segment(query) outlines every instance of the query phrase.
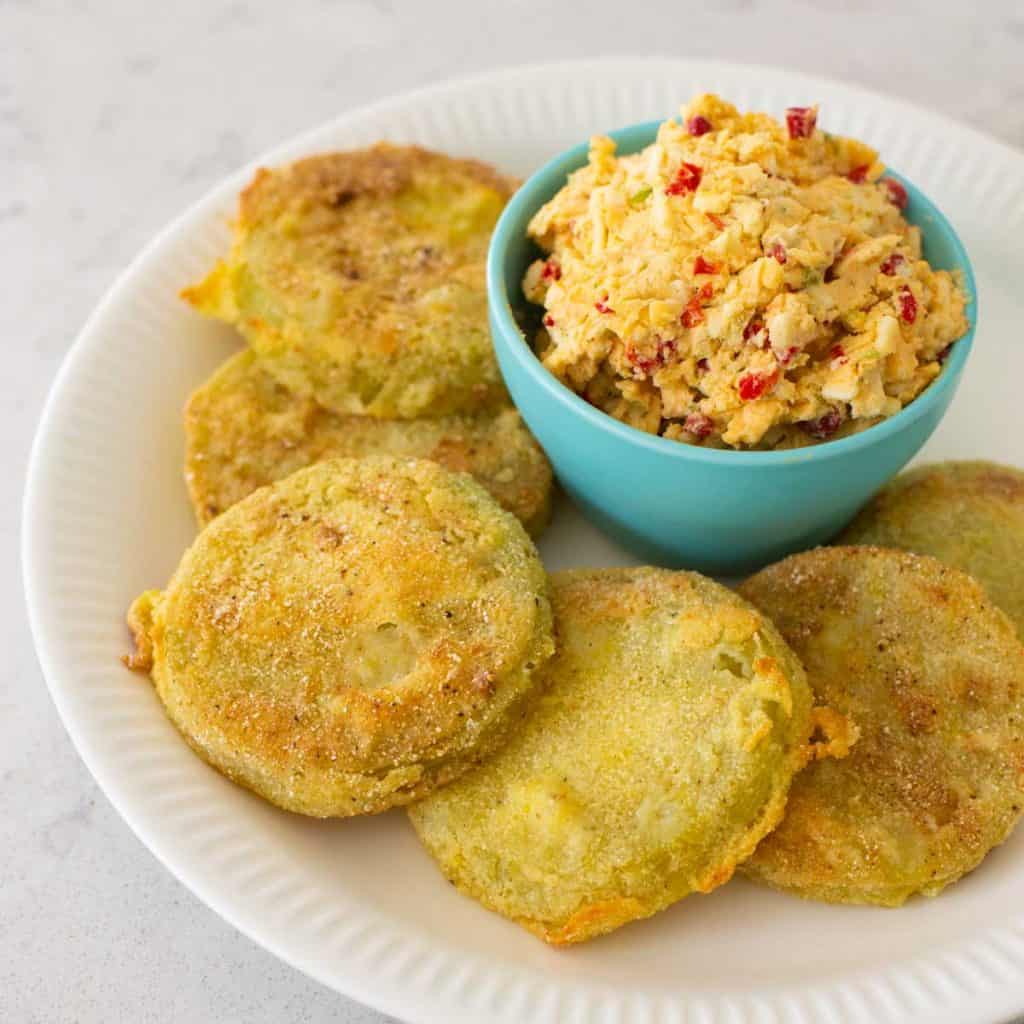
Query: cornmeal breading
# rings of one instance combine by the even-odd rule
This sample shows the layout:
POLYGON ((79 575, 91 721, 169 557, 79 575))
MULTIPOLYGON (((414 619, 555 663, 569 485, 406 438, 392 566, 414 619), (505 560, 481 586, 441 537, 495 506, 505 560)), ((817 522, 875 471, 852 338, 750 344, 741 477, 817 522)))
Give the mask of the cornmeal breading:
POLYGON ((148 669, 170 719, 199 754, 226 775, 283 808, 314 816, 344 816, 377 812, 419 797, 464 773, 501 744, 537 693, 538 669, 553 651, 547 579, 536 551, 517 518, 502 510, 474 479, 425 460, 374 457, 324 461, 253 493, 213 521, 193 542, 164 592, 147 592, 134 604, 128 619, 138 638, 133 667, 148 669))
POLYGON ((885 487, 859 514, 837 542, 844 544, 863 544, 903 549, 930 556, 968 573, 980 582, 993 602, 1013 620, 1021 638, 1024 634, 1024 471, 984 461, 945 462, 921 467, 902 474, 885 487))
POLYGON ((545 694, 505 747, 479 769, 408 809, 412 822, 444 874, 463 891, 554 944, 580 942, 659 911, 692 892, 707 892, 722 884, 781 816, 792 776, 806 762, 812 718, 810 694, 802 667, 767 619, 727 589, 696 574, 647 568, 570 571, 552 577, 558 652, 542 673, 545 694))
POLYGON ((898 906, 915 893, 933 895, 977 866, 988 851, 1008 837, 1024 806, 1024 651, 1008 618, 991 604, 975 580, 930 558, 892 550, 863 547, 833 547, 795 555, 753 576, 739 591, 771 618, 805 665, 815 699, 849 716, 860 731, 849 758, 812 763, 794 782, 784 820, 743 867, 749 876, 802 896, 836 902, 898 906))
POLYGON ((366 150, 320 154, 277 169, 261 169, 241 196, 232 253, 202 282, 182 294, 201 311, 236 324, 269 371, 291 391, 339 413, 408 418, 481 410, 506 398, 488 330, 484 266, 490 232, 514 185, 487 165, 419 149, 381 143, 366 150))
POLYGON ((547 524, 551 507, 552 473, 547 459, 514 408, 508 406, 471 415, 391 421, 367 416, 342 416, 323 409, 313 400, 292 395, 269 374, 250 350, 230 358, 190 398, 185 411, 186 479, 198 521, 203 525, 253 491, 323 459, 378 454, 433 459, 452 471, 471 473, 503 507, 517 516, 532 536, 538 536, 547 524))

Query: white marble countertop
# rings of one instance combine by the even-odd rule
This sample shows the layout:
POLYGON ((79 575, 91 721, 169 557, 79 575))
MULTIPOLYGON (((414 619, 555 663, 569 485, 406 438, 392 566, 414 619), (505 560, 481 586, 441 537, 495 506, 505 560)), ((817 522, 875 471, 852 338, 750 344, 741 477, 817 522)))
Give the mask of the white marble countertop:
POLYGON ((550 0, 374 0, 265 2, 190 0, 145 5, 128 0, 0 0, 0 338, 8 368, 0 376, 0 647, 6 667, 0 702, 0 1020, 13 1024, 217 1022, 380 1022, 386 1019, 311 982, 237 934, 177 883, 138 842, 97 790, 67 739, 46 691, 30 641, 21 591, 17 549, 21 493, 30 440, 50 381, 84 319, 117 274, 156 230, 225 174, 280 140, 368 100, 442 78, 514 63, 619 52, 725 57, 835 75, 929 105, 1024 147, 1024 7, 1016 0, 968 5, 937 0, 862 0, 767 3, 750 0, 555 3, 550 0))

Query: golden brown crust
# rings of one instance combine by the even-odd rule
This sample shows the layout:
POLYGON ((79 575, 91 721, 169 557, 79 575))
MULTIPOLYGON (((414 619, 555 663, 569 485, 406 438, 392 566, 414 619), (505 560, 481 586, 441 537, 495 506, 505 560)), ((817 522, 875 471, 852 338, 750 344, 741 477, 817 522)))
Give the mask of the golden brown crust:
POLYGON ((241 196, 233 252, 205 280, 182 294, 202 311, 236 324, 276 378, 289 390, 339 413, 401 418, 478 411, 506 400, 488 330, 484 266, 489 235, 514 184, 487 166, 414 147, 379 144, 366 150, 320 154, 281 168, 260 171, 241 196))
POLYGON ((532 536, 538 536, 548 523, 553 479, 549 462, 513 407, 473 415, 404 421, 332 414, 310 399, 293 396, 265 371, 250 350, 231 357, 191 396, 185 410, 186 457, 184 474, 198 521, 202 526, 255 490, 322 459, 380 454, 433 459, 452 471, 471 473, 505 509, 516 515, 532 536))
POLYGON ((923 466, 902 474, 885 487, 858 515, 839 540, 843 544, 863 544, 902 549, 933 557, 973 576, 981 583, 994 603, 1010 616, 1020 636, 1024 637, 1024 491, 1024 472, 1016 468, 983 461, 955 461, 923 466))
POLYGON ((563 924, 553 927, 545 923, 526 919, 516 919, 518 923, 551 945, 560 946, 578 943, 609 932, 627 923, 650 915, 649 909, 637 899, 622 898, 601 901, 586 905, 576 912, 563 924))
POLYGON ((153 668, 154 652, 152 636, 154 611, 161 595, 158 590, 150 590, 141 594, 131 605, 126 617, 126 622, 132 635, 133 651, 129 654, 122 656, 122 662, 131 670, 149 672, 153 668))
POLYGON ((728 880, 736 866, 781 818, 790 779, 805 763, 811 726, 809 693, 802 668, 769 621, 722 586, 695 574, 654 569, 603 569, 558 573, 552 578, 558 651, 543 673, 544 697, 503 750, 473 773, 410 808, 412 823, 444 874, 463 891, 555 945, 582 941, 659 911, 692 892, 707 892, 728 880))
POLYGON ((194 747, 218 769, 284 808, 321 817, 372 813, 406 802, 461 774, 501 743, 536 691, 535 670, 552 652, 547 581, 535 550, 518 521, 506 513, 468 476, 450 474, 431 461, 376 458, 325 461, 250 495, 201 532, 142 628, 143 644, 152 644, 153 681, 170 717, 194 747))
POLYGON ((492 166, 474 159, 449 157, 414 145, 398 146, 383 142, 361 150, 322 153, 296 161, 283 170, 260 168, 239 197, 239 216, 245 221, 256 222, 270 210, 287 208, 301 195, 303 204, 330 209, 340 209, 358 199, 394 197, 409 189, 418 173, 434 173, 442 162, 447 173, 508 195, 517 187, 514 180, 497 172, 492 166))
POLYGON ((973 579, 932 559, 890 550, 838 547, 798 554, 758 573, 740 587, 741 593, 772 618, 805 665, 815 698, 854 719, 861 735, 847 758, 813 762, 794 782, 785 819, 742 868, 750 876, 800 895, 838 902, 898 905, 915 893, 933 894, 975 867, 991 847, 1005 840, 1024 803, 1024 652, 1007 618, 990 603, 973 579))

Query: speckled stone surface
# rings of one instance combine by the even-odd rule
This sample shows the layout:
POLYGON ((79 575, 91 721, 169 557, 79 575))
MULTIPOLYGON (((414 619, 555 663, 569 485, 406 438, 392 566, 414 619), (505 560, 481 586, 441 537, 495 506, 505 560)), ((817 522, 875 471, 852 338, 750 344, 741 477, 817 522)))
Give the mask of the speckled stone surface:
POLYGON ((47 389, 77 330, 108 285, 152 234, 224 175, 266 148, 355 105, 442 78, 514 63, 617 53, 705 56, 774 64, 833 75, 932 106, 1024 147, 1024 6, 1015 0, 968 5, 930 0, 811 0, 789 3, 719 0, 715 3, 506 0, 502 3, 423 0, 262 3, 180 0, 172 4, 77 0, 0 0, 0 337, 5 363, 0 383, 0 638, 4 681, 0 693, 0 1021, 13 1024, 214 1022, 380 1024, 385 1018, 319 987, 240 936, 180 886, 137 841, 95 787, 56 719, 33 652, 22 600, 17 549, 21 492, 31 436, 47 389))

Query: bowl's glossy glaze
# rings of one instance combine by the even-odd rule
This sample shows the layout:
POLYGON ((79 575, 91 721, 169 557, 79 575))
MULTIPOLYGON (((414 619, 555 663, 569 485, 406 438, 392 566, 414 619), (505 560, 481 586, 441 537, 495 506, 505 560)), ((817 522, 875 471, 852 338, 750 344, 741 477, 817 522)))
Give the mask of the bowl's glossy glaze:
MULTIPOLYGON (((742 574, 792 552, 828 541, 847 523, 861 505, 922 448, 951 402, 972 346, 977 317, 976 289, 969 259, 952 226, 926 196, 896 173, 908 191, 907 219, 922 229, 925 257, 937 268, 962 271, 968 295, 968 332, 953 348, 939 377, 911 404, 891 418, 854 436, 797 450, 769 452, 702 449, 644 433, 596 409, 559 382, 535 357, 514 317, 513 306, 522 306, 521 277, 538 251, 526 237, 527 224, 537 209, 562 187, 568 174, 586 163, 588 146, 583 143, 552 160, 529 178, 508 204, 496 227, 490 247, 487 271, 491 328, 496 351, 509 390, 524 419, 550 457, 560 482, 588 516, 618 541, 652 563, 720 574, 742 574)), ((611 133, 621 153, 634 152, 653 142, 659 122, 648 122, 611 133)))

